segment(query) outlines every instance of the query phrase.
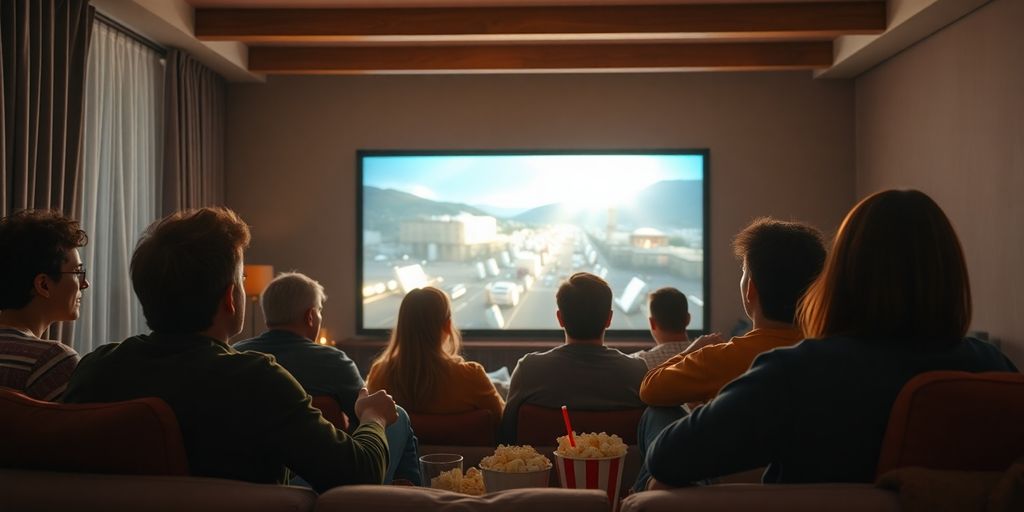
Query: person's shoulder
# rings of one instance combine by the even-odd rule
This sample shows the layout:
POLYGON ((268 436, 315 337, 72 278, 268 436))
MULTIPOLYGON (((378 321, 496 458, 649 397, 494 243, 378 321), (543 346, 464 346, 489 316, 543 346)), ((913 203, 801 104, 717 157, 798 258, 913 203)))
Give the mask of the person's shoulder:
POLYGON ((453 361, 452 367, 458 372, 468 375, 472 375, 487 374, 482 364, 474 361, 467 361, 463 360, 461 361, 453 361))
POLYGON ((987 356, 1003 355, 999 348, 992 344, 973 337, 965 337, 961 345, 964 349, 987 356))
POLYGON ((960 346, 962 350, 968 351, 984 363, 993 365, 993 371, 1017 371, 1017 369, 1002 352, 998 347, 990 343, 971 337, 966 337, 960 346))
POLYGON ((307 347, 304 348, 312 353, 319 354, 336 359, 341 359, 351 361, 351 360, 344 351, 336 347, 329 345, 322 345, 318 343, 306 343, 307 347))
POLYGON ((626 355, 633 358, 641 358, 649 354, 656 352, 656 349, 662 345, 660 345, 655 347, 648 349, 639 350, 626 355))
POLYGON ((235 383, 248 383, 253 386, 263 386, 265 391, 273 389, 278 390, 301 387, 289 371, 276 361, 276 357, 272 355, 254 351, 224 351, 215 358, 211 371, 216 371, 222 376, 235 383))
POLYGON ((5 330, 0 336, 0 341, 4 346, 11 345, 17 347, 21 347, 31 353, 38 354, 42 357, 49 358, 66 355, 65 354, 77 355, 77 353, 73 348, 58 341, 38 338, 34 336, 29 336, 13 330, 5 330))
POLYGON ((60 342, 47 340, 40 340, 45 348, 43 358, 48 360, 61 359, 68 357, 78 357, 78 353, 71 347, 60 342))
POLYGON ((552 360, 552 359, 557 357, 562 353, 558 351, 567 345, 561 345, 547 350, 530 352, 521 357, 518 362, 519 365, 524 365, 542 364, 546 361, 552 360))
POLYGON ((263 371, 272 370, 276 371, 280 366, 277 362, 276 357, 272 354, 267 353, 252 349, 248 350, 240 350, 235 346, 227 347, 223 352, 217 353, 213 361, 218 365, 222 367, 234 368, 238 371, 263 371))
POLYGON ((253 350, 259 352, 260 346, 260 337, 251 338, 237 342, 230 346, 237 351, 241 352, 253 350))
POLYGON ((743 336, 731 338, 723 343, 705 346, 687 355, 683 360, 683 364, 698 362, 702 364, 715 364, 724 360, 753 359, 759 355, 770 351, 774 347, 762 347, 757 341, 743 336))
MULTIPOLYGON (((639 363, 643 363, 646 367, 646 363, 641 359, 642 355, 637 355, 641 353, 631 354, 627 354, 616 348, 606 346, 602 346, 605 350, 602 352, 608 357, 614 360, 623 362, 621 364, 632 365, 639 363)), ((650 353, 650 351, 643 351, 644 354, 650 353)))
MULTIPOLYGON (((770 366, 781 369, 793 366, 798 368, 806 366, 807 361, 817 358, 836 356, 848 351, 846 339, 832 338, 825 339, 805 339, 792 345, 776 347, 757 354, 753 359, 751 366, 770 366)), ((713 347, 705 347, 702 351, 713 347)))
POLYGON ((118 351, 123 347, 130 349, 135 346, 145 343, 151 335, 141 334, 126 338, 122 341, 115 341, 103 344, 97 347, 84 356, 83 360, 87 358, 95 358, 108 355, 118 351))
POLYGON ((648 371, 648 364, 646 360, 641 357, 635 357, 631 354, 626 354, 616 349, 611 349, 617 353, 616 358, 619 364, 626 368, 628 368, 632 371, 638 372, 644 374, 648 371))
POLYGON ((228 351, 223 354, 225 357, 220 360, 233 364, 251 364, 256 365, 273 363, 276 364, 276 357, 272 354, 267 353, 254 350, 249 350, 241 351, 236 348, 234 350, 228 351))

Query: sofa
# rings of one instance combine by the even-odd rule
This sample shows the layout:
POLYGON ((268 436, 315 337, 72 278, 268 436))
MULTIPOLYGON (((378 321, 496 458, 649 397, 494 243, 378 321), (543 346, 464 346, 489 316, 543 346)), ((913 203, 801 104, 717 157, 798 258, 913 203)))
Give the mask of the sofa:
POLYGON ((299 487, 252 483, 212 478, 171 476, 90 474, 0 469, 0 510, 7 512, 39 512, 59 510, 74 510, 80 512, 133 512, 143 510, 153 512, 338 512, 356 510, 372 510, 378 512, 413 510, 464 512, 477 510, 495 512, 529 510, 558 510, 562 512, 610 512, 610 505, 604 492, 553 488, 508 490, 475 497, 440 490, 412 487, 359 485, 334 488, 319 496, 311 490, 299 487))
MULTIPOLYGON (((394 486, 350 486, 334 488, 319 496, 309 489, 200 477, 90 474, 0 469, 0 510, 15 512, 66 510, 89 512, 153 511, 236 512, 335 512, 358 510, 381 512, 408 510, 448 512, 551 510, 562 512, 612 512, 605 492, 554 488, 509 490, 473 497, 440 490, 394 486)), ((711 512, 745 510, 800 512, 805 511, 861 511, 896 512, 900 510, 896 493, 861 484, 778 485, 729 484, 725 485, 648 492, 632 495, 622 501, 620 510, 624 512, 657 512, 664 511, 711 512)))
POLYGON ((649 491, 632 495, 622 501, 621 512, 729 512, 747 510, 766 512, 828 511, 833 512, 900 512, 899 494, 880 489, 868 484, 816 484, 772 485, 748 484, 723 484, 718 485, 667 490, 649 491))

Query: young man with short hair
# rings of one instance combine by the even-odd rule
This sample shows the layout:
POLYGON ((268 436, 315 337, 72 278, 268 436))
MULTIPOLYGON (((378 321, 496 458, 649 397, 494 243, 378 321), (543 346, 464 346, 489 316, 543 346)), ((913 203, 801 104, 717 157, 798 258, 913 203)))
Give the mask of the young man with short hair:
POLYGON ((686 295, 674 287, 663 287, 649 294, 648 303, 650 332, 656 344, 654 348, 633 353, 630 356, 644 360, 649 369, 653 369, 675 355, 685 350, 690 344, 687 333, 687 328, 691 319, 688 309, 688 301, 686 295))
POLYGON ((131 280, 153 333, 102 346, 82 359, 68 387, 64 401, 78 403, 119 401, 142 397, 159 397, 169 404, 180 423, 191 475, 235 479, 261 483, 284 482, 287 467, 298 474, 320 492, 337 485, 382 482, 389 455, 383 427, 396 420, 395 403, 384 391, 369 395, 362 389, 353 409, 361 424, 349 435, 334 428, 310 403, 310 398, 298 382, 269 356, 252 352, 240 353, 226 345, 229 338, 240 332, 244 321, 243 252, 250 240, 249 227, 231 210, 224 208, 204 208, 175 213, 151 225, 138 243, 131 261, 131 280))
POLYGON ((736 257, 743 262, 740 289, 744 310, 753 323, 753 329, 749 332, 726 341, 719 336, 702 336, 684 351, 649 372, 643 381, 640 394, 645 403, 654 406, 675 406, 712 399, 724 385, 747 370, 756 356, 773 348, 792 345, 804 338, 802 332, 793 324, 796 306, 803 293, 820 273, 826 255, 821 232, 805 224, 761 218, 753 222, 736 236, 733 244, 736 257))
POLYGON ((519 407, 526 403, 556 409, 566 404, 570 409, 589 410, 612 410, 644 407, 638 396, 639 384, 648 369, 643 361, 604 346, 604 334, 612 319, 612 293, 607 283, 597 275, 581 272, 572 275, 556 292, 557 309, 556 316, 565 333, 565 344, 547 351, 530 353, 520 359, 511 377, 508 399, 502 421, 502 437, 506 443, 515 443, 519 407))
POLYGON ((12 388, 38 400, 53 401, 62 396, 78 360, 77 352, 60 342, 41 339, 53 322, 72 321, 79 317, 82 292, 90 286, 78 248, 87 244, 87 236, 77 223, 56 211, 36 211, 22 211, 0 219, 0 292, 0 387, 12 388))
MULTIPOLYGON (((801 223, 781 221, 765 217, 754 221, 736 236, 733 243, 734 254, 743 263, 739 289, 745 312, 753 324, 753 330, 725 341, 719 334, 701 336, 685 350, 649 372, 641 385, 640 396, 650 407, 643 416, 638 430, 641 455, 645 455, 650 445, 663 428, 688 414, 681 406, 685 404, 703 403, 713 399, 726 384, 746 372, 755 358, 762 353, 778 347, 791 346, 803 339, 803 333, 794 324, 795 311, 801 296, 820 273, 826 256, 822 235, 817 229, 801 223)), ((644 464, 633 490, 642 490, 650 476, 644 464)))

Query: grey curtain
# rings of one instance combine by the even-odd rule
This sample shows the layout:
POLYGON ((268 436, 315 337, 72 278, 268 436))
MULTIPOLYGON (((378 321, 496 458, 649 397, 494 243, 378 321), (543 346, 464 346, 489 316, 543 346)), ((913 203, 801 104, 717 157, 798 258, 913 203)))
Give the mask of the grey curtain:
POLYGON ((171 48, 166 58, 164 98, 164 113, 165 123, 161 211, 166 215, 181 209, 224 204, 224 168, 225 84, 223 78, 182 51, 171 48))
MULTIPOLYGON (((0 212, 4 215, 23 209, 56 209, 73 218, 80 217, 81 157, 84 95, 87 60, 94 10, 86 0, 1 0, 0 5, 0 116, 0 157, 3 163, 0 185, 0 212)), ((53 325, 47 336, 71 345, 71 324, 53 325)))
POLYGON ((84 86, 93 12, 87 0, 3 0, 0 4, 0 42, 2 113, 0 117, 0 151, 3 161, 0 201, 0 210, 4 215, 21 209, 57 209, 72 217, 79 215, 78 195, 80 179, 84 86))

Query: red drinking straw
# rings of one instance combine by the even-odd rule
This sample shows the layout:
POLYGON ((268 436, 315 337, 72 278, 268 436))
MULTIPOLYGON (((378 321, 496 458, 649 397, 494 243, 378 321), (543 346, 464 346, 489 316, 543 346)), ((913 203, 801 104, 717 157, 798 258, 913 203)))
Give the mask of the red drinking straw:
POLYGON ((576 447, 574 435, 569 416, 567 409, 567 406, 563 405, 561 408, 562 413, 569 440, 571 447, 576 447))

